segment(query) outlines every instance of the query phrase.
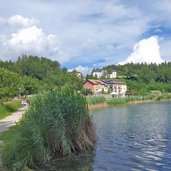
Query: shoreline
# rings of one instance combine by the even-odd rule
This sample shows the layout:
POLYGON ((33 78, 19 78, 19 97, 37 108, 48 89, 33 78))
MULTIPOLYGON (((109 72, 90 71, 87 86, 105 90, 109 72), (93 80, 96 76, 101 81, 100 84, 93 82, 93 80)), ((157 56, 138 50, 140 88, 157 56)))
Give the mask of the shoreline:
POLYGON ((109 107, 120 106, 134 105, 139 104, 145 104, 159 102, 171 102, 171 99, 165 99, 157 100, 153 99, 151 100, 140 100, 130 101, 126 103, 119 104, 115 104, 109 105, 107 102, 95 104, 93 105, 88 105, 88 109, 91 111, 93 110, 97 110, 109 107))

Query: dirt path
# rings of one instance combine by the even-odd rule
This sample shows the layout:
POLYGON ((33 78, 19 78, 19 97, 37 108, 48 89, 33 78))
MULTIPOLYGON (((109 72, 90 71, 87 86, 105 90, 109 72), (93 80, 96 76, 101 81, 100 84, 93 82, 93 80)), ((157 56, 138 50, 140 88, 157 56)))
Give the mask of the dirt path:
POLYGON ((11 126, 13 126, 20 120, 22 116, 25 112, 26 110, 23 108, 20 109, 12 114, 13 115, 8 116, 5 118, 1 120, 0 121, 0 133, 1 133, 8 130, 11 126))

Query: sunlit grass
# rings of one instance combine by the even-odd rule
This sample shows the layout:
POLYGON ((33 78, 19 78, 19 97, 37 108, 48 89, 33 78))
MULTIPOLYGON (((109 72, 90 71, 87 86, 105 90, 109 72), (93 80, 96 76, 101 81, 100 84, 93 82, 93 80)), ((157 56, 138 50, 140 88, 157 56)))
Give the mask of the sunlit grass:
POLYGON ((21 104, 20 100, 12 100, 7 102, 1 103, 0 104, 0 119, 2 119, 16 111, 20 108, 21 108, 21 104))

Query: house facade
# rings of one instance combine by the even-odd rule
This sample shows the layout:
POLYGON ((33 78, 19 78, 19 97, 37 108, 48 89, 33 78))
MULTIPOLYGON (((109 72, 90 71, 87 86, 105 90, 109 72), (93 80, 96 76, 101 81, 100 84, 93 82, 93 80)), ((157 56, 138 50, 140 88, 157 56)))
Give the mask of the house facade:
POLYGON ((83 86, 85 89, 89 89, 94 93, 99 93, 103 91, 104 88, 105 90, 105 85, 102 81, 98 80, 92 80, 90 79, 86 81, 83 85, 83 86))
POLYGON ((105 87, 109 88, 111 93, 111 95, 117 96, 118 98, 118 96, 121 97, 125 97, 125 95, 127 91, 127 87, 126 83, 115 80, 101 80, 105 85, 105 87))
POLYGON ((126 83, 115 80, 96 80, 90 79, 86 81, 83 86, 85 89, 89 89, 94 93, 102 93, 104 91, 106 93, 110 92, 111 95, 115 97, 125 97, 127 91, 127 87, 126 83))

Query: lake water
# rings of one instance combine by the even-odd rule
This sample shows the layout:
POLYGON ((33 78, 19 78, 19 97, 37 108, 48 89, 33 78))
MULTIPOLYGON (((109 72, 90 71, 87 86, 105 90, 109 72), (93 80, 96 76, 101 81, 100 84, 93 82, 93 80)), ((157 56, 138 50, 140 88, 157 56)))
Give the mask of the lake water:
POLYGON ((97 111, 91 112, 93 115, 93 120, 96 128, 97 136, 98 137, 96 147, 93 152, 91 152, 74 157, 62 160, 54 161, 50 170, 87 171, 89 170, 98 171, 111 171, 118 170, 116 171, 141 170, 171 170, 171 102, 160 102, 162 103, 157 103, 137 105, 127 106, 113 107, 107 108, 97 111))

